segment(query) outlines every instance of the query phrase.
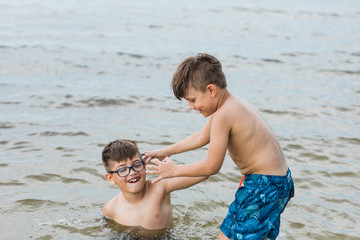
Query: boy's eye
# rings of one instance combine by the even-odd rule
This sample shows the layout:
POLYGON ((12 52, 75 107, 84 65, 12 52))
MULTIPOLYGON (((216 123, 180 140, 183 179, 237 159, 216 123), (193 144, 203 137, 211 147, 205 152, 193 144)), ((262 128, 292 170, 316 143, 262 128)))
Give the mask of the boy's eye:
POLYGON ((127 168, 121 168, 117 170, 119 173, 125 173, 127 170, 127 168))
POLYGON ((138 169, 143 167, 143 163, 141 162, 139 162, 133 165, 134 170, 135 169, 138 169))

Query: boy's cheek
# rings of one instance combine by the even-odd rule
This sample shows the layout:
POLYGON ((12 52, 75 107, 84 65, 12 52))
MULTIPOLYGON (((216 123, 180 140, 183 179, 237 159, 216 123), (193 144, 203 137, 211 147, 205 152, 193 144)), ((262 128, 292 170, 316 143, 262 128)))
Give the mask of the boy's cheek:
POLYGON ((146 171, 146 165, 145 168, 140 172, 142 173, 140 173, 143 178, 145 178, 146 181, 146 174, 147 176, 146 171))

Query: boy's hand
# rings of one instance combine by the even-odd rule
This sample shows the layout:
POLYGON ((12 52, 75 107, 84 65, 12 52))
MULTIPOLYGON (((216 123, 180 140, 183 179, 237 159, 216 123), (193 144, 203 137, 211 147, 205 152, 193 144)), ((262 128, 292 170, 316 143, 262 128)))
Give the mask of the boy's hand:
POLYGON ((163 161, 160 161, 156 159, 152 159, 154 160, 150 161, 156 165, 147 165, 147 169, 146 173, 148 174, 152 174, 159 175, 156 179, 152 180, 152 183, 155 183, 163 179, 173 177, 173 174, 175 170, 176 164, 170 158, 166 157, 165 157, 163 161))
POLYGON ((148 163, 151 160, 156 158, 160 160, 161 161, 165 159, 166 157, 170 157, 168 156, 167 156, 160 150, 153 150, 155 151, 149 151, 141 154, 141 155, 144 156, 143 160, 148 163))

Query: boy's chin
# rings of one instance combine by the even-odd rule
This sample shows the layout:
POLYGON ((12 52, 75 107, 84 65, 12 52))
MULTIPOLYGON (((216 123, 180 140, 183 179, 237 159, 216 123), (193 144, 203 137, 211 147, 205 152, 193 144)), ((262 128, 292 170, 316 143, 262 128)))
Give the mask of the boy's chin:
POLYGON ((140 178, 138 181, 134 182, 127 182, 127 187, 136 191, 139 190, 139 191, 143 189, 145 185, 146 181, 146 179, 144 178, 140 178))
POLYGON ((203 117, 209 117, 211 115, 203 112, 201 112, 201 113, 203 117))

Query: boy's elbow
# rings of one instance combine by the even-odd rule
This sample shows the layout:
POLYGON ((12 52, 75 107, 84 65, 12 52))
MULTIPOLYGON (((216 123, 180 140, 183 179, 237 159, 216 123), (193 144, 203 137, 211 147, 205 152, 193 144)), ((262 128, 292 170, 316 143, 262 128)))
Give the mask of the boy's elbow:
POLYGON ((199 136, 198 139, 198 145, 200 146, 204 146, 209 143, 209 139, 204 136, 199 136))
POLYGON ((211 167, 211 166, 206 169, 207 174, 205 175, 209 176, 217 174, 220 170, 220 168, 215 167, 211 167))
POLYGON ((214 169, 211 173, 210 175, 214 175, 218 173, 219 173, 220 169, 214 169))

